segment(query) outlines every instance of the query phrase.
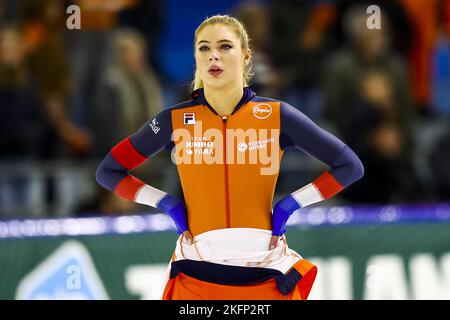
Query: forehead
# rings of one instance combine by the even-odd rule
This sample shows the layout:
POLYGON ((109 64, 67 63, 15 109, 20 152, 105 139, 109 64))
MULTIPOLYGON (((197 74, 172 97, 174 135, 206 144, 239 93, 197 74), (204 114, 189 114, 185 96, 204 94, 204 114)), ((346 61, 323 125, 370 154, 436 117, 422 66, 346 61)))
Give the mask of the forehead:
POLYGON ((203 28, 197 37, 196 42, 197 43, 200 41, 204 40, 208 41, 212 43, 225 39, 230 40, 234 42, 238 42, 239 38, 238 36, 232 27, 222 24, 215 24, 213 25, 209 25, 203 28))

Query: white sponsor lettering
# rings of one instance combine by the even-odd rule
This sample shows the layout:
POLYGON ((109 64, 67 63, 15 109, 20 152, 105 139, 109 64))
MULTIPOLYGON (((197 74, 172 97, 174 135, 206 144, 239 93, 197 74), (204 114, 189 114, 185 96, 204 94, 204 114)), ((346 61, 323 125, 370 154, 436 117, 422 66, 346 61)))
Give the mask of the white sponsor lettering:
POLYGON ((156 134, 160 131, 160 127, 156 126, 158 125, 158 121, 157 123, 156 118, 154 118, 149 124, 153 132, 156 134))

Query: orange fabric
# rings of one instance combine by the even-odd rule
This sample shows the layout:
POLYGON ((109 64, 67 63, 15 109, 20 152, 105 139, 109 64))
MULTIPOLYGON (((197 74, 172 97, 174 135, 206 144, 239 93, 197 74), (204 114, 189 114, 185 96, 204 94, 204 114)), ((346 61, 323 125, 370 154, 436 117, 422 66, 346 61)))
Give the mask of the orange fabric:
POLYGON ((222 285, 198 280, 181 273, 173 279, 169 279, 163 294, 163 300, 306 300, 309 294, 315 279, 317 272, 317 267, 306 260, 302 259, 293 266, 297 270, 303 275, 295 288, 286 296, 281 293, 277 288, 275 279, 271 279, 264 282, 250 285, 222 285))
POLYGON ((174 133, 175 154, 184 159, 190 159, 191 163, 178 163, 177 167, 187 206, 189 226, 191 232, 194 236, 207 231, 225 228, 236 228, 245 227, 271 230, 271 219, 272 201, 279 170, 282 154, 279 144, 280 119, 279 114, 280 102, 249 102, 228 118, 225 126, 221 117, 213 113, 205 106, 199 105, 172 111, 172 121, 174 133), (191 137, 200 138, 200 142, 214 142, 214 155, 183 154, 182 148, 192 141, 186 141, 181 133, 184 129, 191 137), (271 139, 264 149, 245 150, 245 152, 236 151, 239 144, 271 139), (271 115, 262 120, 254 116, 253 108, 259 105, 269 105, 272 110, 271 115), (195 113, 196 125, 185 125, 183 113, 195 113), (230 129, 241 129, 243 133, 241 137, 225 134, 230 129), (261 169, 272 167, 274 169, 272 174, 262 174, 261 169), (196 183, 199 179, 214 182, 207 186, 196 183), (207 159, 215 160, 220 159, 220 163, 213 165, 208 164, 207 159), (225 153, 228 160, 226 166, 224 163, 225 153), (251 196, 247 191, 252 189, 251 196), (242 165, 244 158, 246 165, 242 165), (202 140, 204 136, 208 140, 202 140), (228 147, 224 148, 225 142, 228 147), (272 164, 268 162, 271 158, 272 164))
POLYGON ((317 267, 310 262, 304 259, 302 259, 293 266, 302 276, 297 286, 300 294, 303 300, 307 299, 311 290, 317 274, 317 267))
POLYGON ((271 279, 261 283, 257 284, 241 286, 235 285, 225 285, 210 283, 198 280, 183 274, 179 274, 176 278, 171 280, 173 283, 171 287, 171 291, 165 294, 164 300, 292 300, 293 297, 300 299, 300 295, 296 289, 286 296, 282 295, 278 289, 277 289, 275 280, 271 279))

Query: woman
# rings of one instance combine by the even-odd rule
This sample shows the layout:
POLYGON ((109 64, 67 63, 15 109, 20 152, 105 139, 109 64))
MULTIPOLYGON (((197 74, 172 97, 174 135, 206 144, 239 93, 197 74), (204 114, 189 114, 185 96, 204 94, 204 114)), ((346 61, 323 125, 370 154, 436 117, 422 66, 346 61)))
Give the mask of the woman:
POLYGON ((162 299, 306 299, 316 276, 317 268, 287 247, 284 235, 286 222, 295 210, 330 197, 363 176, 363 167, 357 156, 340 140, 319 128, 301 112, 284 102, 257 96, 249 87, 251 59, 247 33, 239 21, 229 16, 214 16, 205 20, 195 32, 195 52, 196 68, 192 100, 181 103, 163 111, 128 138, 116 145, 98 167, 96 177, 100 184, 127 199, 159 208, 173 218, 180 236, 168 270, 168 277, 162 299), (272 201, 283 150, 290 146, 300 148, 332 167, 314 181, 279 201, 272 210, 272 201), (128 172, 164 148, 172 150, 172 160, 176 163, 185 199, 185 203, 129 175, 128 172))

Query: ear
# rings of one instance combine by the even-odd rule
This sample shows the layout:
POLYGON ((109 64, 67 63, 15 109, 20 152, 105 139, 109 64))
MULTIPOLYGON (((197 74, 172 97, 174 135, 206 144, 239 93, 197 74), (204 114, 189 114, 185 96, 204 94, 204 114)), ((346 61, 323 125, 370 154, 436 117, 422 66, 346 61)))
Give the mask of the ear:
POLYGON ((244 63, 245 65, 249 64, 252 56, 251 51, 250 49, 247 49, 244 54, 244 63))

